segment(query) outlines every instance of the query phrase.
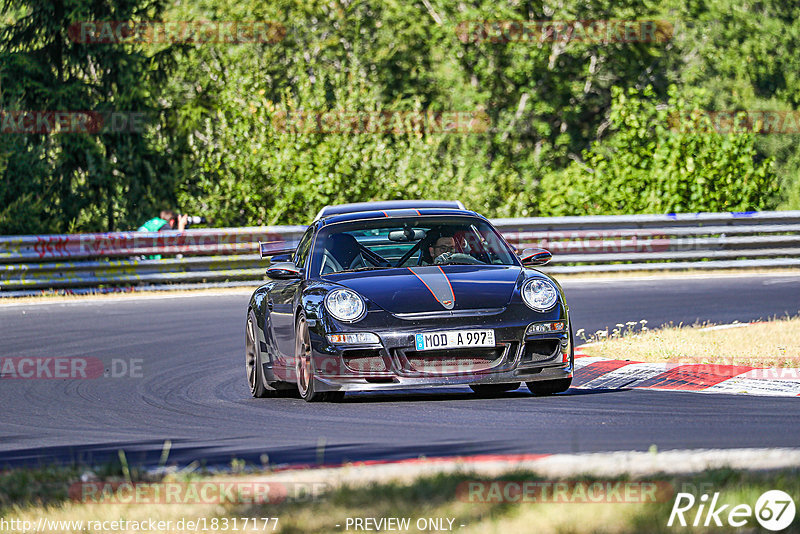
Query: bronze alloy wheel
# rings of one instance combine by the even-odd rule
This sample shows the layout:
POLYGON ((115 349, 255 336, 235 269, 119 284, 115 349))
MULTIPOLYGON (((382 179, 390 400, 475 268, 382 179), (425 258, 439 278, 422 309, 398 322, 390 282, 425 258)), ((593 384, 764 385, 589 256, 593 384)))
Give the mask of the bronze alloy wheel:
POLYGON ((319 392, 315 391, 316 381, 314 377, 314 369, 309 331, 306 319, 303 312, 298 317, 296 331, 296 347, 295 351, 296 359, 297 387, 301 397, 308 402, 323 401, 341 401, 344 397, 344 392, 319 392))
POLYGON ((308 401, 314 400, 310 397, 309 392, 313 395, 312 386, 313 374, 310 339, 306 319, 302 313, 298 318, 296 336, 296 366, 297 386, 301 397, 308 401))
POLYGON ((246 354, 246 369, 249 387, 252 397, 261 398, 269 396, 270 391, 265 388, 261 375, 261 369, 260 354, 256 332, 256 323, 252 311, 249 311, 246 326, 245 352, 246 354))

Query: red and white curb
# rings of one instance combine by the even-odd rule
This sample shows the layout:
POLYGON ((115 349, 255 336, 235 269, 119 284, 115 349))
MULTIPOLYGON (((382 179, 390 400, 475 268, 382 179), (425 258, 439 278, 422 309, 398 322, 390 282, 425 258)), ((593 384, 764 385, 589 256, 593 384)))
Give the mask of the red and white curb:
POLYGON ((779 396, 800 396, 800 369, 792 368, 759 368, 744 366, 697 364, 649 363, 586 356, 580 347, 576 347, 573 386, 584 389, 627 389, 632 388, 736 394, 779 396))

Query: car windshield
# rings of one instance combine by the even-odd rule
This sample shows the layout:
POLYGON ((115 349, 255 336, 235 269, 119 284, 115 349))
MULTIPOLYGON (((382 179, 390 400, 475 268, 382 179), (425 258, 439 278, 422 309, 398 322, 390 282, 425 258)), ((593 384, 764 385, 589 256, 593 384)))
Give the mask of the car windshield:
POLYGON ((474 265, 520 265, 509 247, 492 226, 482 219, 471 217, 415 217, 417 218, 378 219, 334 224, 321 230, 316 238, 310 272, 317 276, 340 272, 431 265, 465 264, 474 265))

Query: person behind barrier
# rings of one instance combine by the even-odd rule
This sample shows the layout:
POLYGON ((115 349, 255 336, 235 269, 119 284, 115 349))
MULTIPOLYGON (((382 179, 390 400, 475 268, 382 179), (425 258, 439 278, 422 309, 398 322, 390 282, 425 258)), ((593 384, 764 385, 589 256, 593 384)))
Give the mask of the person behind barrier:
POLYGON ((188 220, 188 215, 179 215, 171 210, 162 210, 159 217, 152 218, 139 227, 137 231, 154 232, 169 230, 177 230, 182 231, 186 228, 188 220))
MULTIPOLYGON (((177 230, 182 231, 187 227, 188 215, 177 215, 173 210, 162 210, 159 217, 152 218, 139 227, 137 231, 144 232, 157 232, 169 230, 177 230)), ((158 253, 157 255, 151 255, 141 256, 140 259, 149 260, 159 260, 163 257, 158 253)))

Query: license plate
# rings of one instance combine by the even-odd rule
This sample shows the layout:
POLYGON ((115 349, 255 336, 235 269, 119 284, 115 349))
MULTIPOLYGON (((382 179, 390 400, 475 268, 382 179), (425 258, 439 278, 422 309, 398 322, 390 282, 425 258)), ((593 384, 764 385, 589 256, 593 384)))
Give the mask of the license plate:
POLYGON ((495 347, 495 336, 493 330, 459 330, 457 331, 449 331, 422 333, 415 334, 415 349, 419 351, 437 349, 442 349, 472 347, 495 347))

